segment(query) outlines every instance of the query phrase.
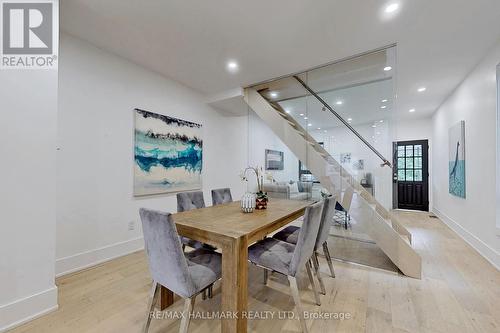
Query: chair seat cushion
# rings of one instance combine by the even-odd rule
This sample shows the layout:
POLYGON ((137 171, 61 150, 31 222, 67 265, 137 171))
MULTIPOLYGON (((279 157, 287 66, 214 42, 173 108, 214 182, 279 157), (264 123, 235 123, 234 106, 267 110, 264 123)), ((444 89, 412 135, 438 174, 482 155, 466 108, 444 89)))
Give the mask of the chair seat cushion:
POLYGON ((185 254, 187 261, 189 272, 198 292, 207 287, 216 281, 221 278, 222 265, 221 267, 222 259, 221 254, 207 249, 197 249, 193 251, 185 254))
POLYGON ((298 236, 300 232, 300 227, 296 226, 287 226, 287 227, 273 235, 273 238, 282 241, 292 244, 297 244, 298 238, 298 236))
POLYGON ((272 238, 267 238, 249 247, 248 252, 248 258, 253 263, 271 270, 287 275, 289 271, 289 267, 292 259, 295 248, 295 245, 291 244, 272 238))

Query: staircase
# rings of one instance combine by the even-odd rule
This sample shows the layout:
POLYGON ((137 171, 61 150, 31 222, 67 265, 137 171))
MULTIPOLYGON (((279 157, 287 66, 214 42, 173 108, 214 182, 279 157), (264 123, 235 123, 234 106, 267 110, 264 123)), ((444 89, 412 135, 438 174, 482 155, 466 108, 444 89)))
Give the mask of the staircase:
POLYGON ((358 221, 363 221, 368 227, 368 234, 399 269, 406 276, 421 279, 421 259, 412 246, 412 240, 411 233, 398 221, 397 217, 386 209, 368 192, 308 133, 294 118, 287 114, 279 104, 266 99, 257 88, 250 87, 245 89, 244 98, 249 107, 257 114, 307 167, 326 189, 340 198, 340 194, 347 186, 352 187, 359 199, 360 207, 352 211, 351 215, 358 221))

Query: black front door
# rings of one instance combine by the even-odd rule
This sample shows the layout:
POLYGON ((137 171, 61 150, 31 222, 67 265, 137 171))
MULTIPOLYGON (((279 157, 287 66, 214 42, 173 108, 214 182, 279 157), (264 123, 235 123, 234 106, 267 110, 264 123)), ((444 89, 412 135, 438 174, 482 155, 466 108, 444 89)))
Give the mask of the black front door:
POLYGON ((397 142, 394 146, 394 175, 395 189, 397 192, 397 208, 406 209, 428 211, 429 207, 428 164, 428 140, 419 140, 417 141, 407 141, 397 142))

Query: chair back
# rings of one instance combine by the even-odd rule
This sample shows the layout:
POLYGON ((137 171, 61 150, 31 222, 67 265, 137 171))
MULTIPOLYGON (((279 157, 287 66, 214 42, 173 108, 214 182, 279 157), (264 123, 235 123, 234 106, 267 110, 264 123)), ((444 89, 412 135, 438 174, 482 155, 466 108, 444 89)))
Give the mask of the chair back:
POLYGON ((215 189, 211 191, 212 197, 212 202, 213 206, 221 204, 229 203, 233 201, 231 193, 230 188, 223 188, 219 189, 215 189))
POLYGON ((325 198, 323 208, 320 225, 317 238, 315 246, 315 250, 321 249, 323 244, 325 243, 328 238, 332 221, 335 213, 336 196, 332 196, 325 198))
POLYGON ((341 205, 347 213, 348 212, 349 212, 353 197, 354 190, 353 187, 349 186, 347 186, 344 192, 341 205))
POLYGON ((204 208, 205 204, 203 195, 203 191, 196 191, 194 192, 185 192, 177 193, 177 211, 179 212, 188 211, 194 209, 204 208))
POLYGON ((181 243, 174 223, 171 214, 142 208, 140 210, 140 216, 142 223, 145 245, 149 263, 150 270, 153 280, 177 294, 186 297, 191 297, 196 291, 196 287, 188 270, 188 264, 183 252, 181 243))
POLYGON ((297 242, 289 267, 289 275, 295 276, 299 269, 301 267, 310 259, 313 253, 321 220, 323 205, 323 200, 307 207, 305 211, 303 223, 299 233, 297 242))

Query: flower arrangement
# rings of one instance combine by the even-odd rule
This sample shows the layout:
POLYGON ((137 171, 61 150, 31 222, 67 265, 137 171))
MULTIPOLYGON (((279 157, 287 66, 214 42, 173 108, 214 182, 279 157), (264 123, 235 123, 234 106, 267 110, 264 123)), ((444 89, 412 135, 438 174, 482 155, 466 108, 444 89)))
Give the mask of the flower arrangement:
POLYGON ((242 181, 248 181, 247 173, 250 169, 254 173, 256 177, 258 190, 256 194, 256 202, 257 204, 256 209, 267 209, 268 196, 266 192, 264 192, 264 175, 268 179, 272 180, 272 176, 268 173, 265 174, 262 167, 248 167, 240 173, 240 177, 242 181))

